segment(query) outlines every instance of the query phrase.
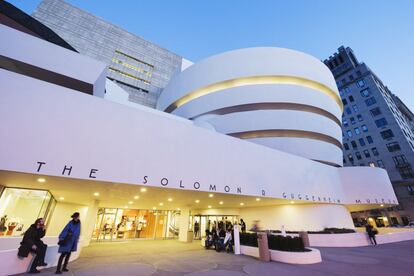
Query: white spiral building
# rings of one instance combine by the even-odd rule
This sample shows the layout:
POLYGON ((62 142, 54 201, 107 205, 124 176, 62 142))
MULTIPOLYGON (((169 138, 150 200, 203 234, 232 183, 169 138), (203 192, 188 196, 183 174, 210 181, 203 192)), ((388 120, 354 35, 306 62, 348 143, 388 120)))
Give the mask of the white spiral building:
POLYGON ((333 76, 327 67, 317 59, 304 53, 282 48, 260 47, 235 50, 207 58, 191 66, 173 78, 158 100, 158 109, 186 118, 194 120, 197 125, 214 129, 219 132, 334 166, 342 166, 342 148, 341 115, 343 107, 333 76))

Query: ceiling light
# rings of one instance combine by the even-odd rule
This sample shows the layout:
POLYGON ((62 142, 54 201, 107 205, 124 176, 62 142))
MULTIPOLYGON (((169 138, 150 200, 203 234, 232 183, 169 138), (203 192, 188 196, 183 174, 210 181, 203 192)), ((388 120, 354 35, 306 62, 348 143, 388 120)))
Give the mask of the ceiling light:
POLYGON ((146 192, 148 190, 145 188, 141 188, 140 191, 142 192, 146 192))
POLYGON ((156 207, 151 208, 154 210, 156 210, 156 207))
POLYGON ((382 207, 385 205, 383 204, 379 205, 382 207))
POLYGON ((139 196, 134 196, 134 199, 139 199, 139 196))
POLYGON ((290 201, 291 205, 292 204, 296 203, 294 201, 290 201))
POLYGON ((208 208, 212 208, 212 206, 210 205, 208 205, 208 208))
POLYGON ((128 209, 128 206, 124 206, 125 209, 128 209))
POLYGON ((261 199, 260 198, 256 198, 256 201, 260 201, 261 199))
POLYGON ((209 194, 209 196, 210 198, 214 197, 214 194, 209 194))
POLYGON ((43 183, 47 181, 43 178, 38 178, 37 181, 41 183, 43 183))
POLYGON ((133 201, 129 201, 128 204, 133 204, 133 201))
POLYGON ((168 198, 168 200, 170 203, 173 199, 172 198, 168 198))
POLYGON ((222 205, 223 205, 223 201, 220 201, 219 204, 222 205))
POLYGON ((197 198, 197 200, 195 200, 195 203, 199 203, 200 202, 197 198))
POLYGON ((161 203, 158 204, 161 206, 165 205, 161 202, 161 203))
POLYGON ((97 196, 101 195, 97 192, 96 192, 92 195, 97 196))
POLYGON ((244 206, 244 205, 243 201, 241 204, 240 202, 240 206, 244 206))
POLYGON ((64 200, 64 197, 59 197, 59 200, 64 200))
POLYGON ((178 208, 176 209, 179 211, 182 209, 178 208))

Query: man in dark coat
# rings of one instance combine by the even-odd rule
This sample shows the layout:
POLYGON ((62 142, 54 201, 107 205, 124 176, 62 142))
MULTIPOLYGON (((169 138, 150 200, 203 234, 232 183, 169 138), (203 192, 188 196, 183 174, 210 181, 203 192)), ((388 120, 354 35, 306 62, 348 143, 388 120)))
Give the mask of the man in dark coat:
POLYGON ((45 230, 44 221, 41 217, 35 221, 35 223, 30 226, 25 233, 18 252, 18 257, 27 257, 31 251, 36 254, 29 271, 31 273, 37 273, 41 272, 37 269, 37 266, 45 266, 47 265, 44 261, 45 256, 47 248, 47 245, 40 240, 45 236, 45 230))
POLYGON ((375 236, 377 234, 377 230, 371 225, 367 223, 365 226, 366 230, 367 233, 369 238, 370 238, 371 242, 375 247, 377 244, 375 236))

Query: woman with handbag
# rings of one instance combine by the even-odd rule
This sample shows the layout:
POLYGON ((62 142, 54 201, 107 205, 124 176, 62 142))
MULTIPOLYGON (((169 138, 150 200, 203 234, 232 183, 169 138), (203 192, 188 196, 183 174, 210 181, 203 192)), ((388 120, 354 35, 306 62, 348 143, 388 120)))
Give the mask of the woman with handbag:
POLYGON ((81 230, 80 215, 77 211, 71 216, 72 220, 66 225, 59 236, 59 243, 58 241, 59 247, 58 252, 61 253, 59 258, 57 267, 56 274, 62 274, 62 272, 68 272, 67 266, 70 258, 71 252, 77 251, 77 246, 81 230), (63 263, 63 269, 62 266, 62 261, 63 263))

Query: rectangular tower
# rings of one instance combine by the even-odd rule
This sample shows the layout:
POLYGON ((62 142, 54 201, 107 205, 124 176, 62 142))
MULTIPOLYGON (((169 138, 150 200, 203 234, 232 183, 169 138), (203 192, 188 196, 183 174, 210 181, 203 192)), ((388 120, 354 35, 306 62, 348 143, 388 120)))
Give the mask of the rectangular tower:
POLYGON ((342 117, 344 166, 376 166, 386 169, 391 180, 400 205, 396 207, 357 213, 353 214, 354 221, 359 222, 369 217, 376 222, 378 226, 392 224, 405 225, 414 220, 414 136, 413 127, 414 115, 400 99, 392 93, 366 64, 358 61, 350 47, 341 46, 335 54, 324 61, 334 75, 344 106, 344 112, 342 117))
POLYGON ((174 73, 181 70, 182 61, 181 57, 119 27, 107 22, 100 18, 73 6, 61 0, 45 0, 37 7, 32 16, 53 30, 80 53, 106 63, 108 67, 107 77, 115 82, 129 93, 129 101, 142 104, 154 108, 159 95, 174 73))

